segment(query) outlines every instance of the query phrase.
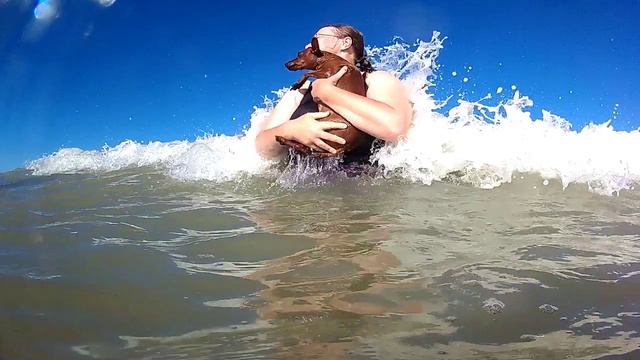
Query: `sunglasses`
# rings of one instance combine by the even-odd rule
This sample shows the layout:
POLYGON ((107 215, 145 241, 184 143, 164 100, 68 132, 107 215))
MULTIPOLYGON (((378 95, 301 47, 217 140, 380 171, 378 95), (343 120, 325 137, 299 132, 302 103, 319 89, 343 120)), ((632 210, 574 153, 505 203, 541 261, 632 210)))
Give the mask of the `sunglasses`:
POLYGON ((316 34, 312 37, 318 39, 319 36, 332 37, 336 38, 336 40, 331 47, 335 46, 336 43, 338 39, 342 39, 340 38, 342 37, 331 34, 316 34))

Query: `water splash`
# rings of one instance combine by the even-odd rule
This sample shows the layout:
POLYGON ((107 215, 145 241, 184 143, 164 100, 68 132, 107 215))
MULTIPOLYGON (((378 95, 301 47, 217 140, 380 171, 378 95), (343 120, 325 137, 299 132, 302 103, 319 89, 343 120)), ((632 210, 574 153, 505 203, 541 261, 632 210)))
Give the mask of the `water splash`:
MULTIPOLYGON (((490 95, 477 100, 460 100, 446 114, 438 111, 452 99, 435 100, 431 92, 439 67, 437 60, 446 40, 436 31, 430 41, 417 40, 412 46, 397 38, 388 46, 367 48, 376 69, 388 71, 400 78, 408 91, 414 109, 413 124, 406 137, 397 143, 384 146, 372 158, 381 165, 380 177, 397 177, 424 184, 455 178, 480 188, 490 189, 511 181, 515 173, 535 173, 546 179, 559 179, 565 188, 574 183, 587 184, 590 190, 602 194, 612 194, 624 189, 632 189, 640 179, 640 160, 634 155, 640 153, 640 132, 615 131, 608 121, 601 124, 591 124, 578 131, 572 129, 571 122, 543 109, 541 118, 535 118, 526 110, 533 105, 533 100, 521 94, 513 84, 509 95, 501 86, 496 93, 505 95, 502 100, 494 100, 490 95)), ((110 171, 133 166, 154 166, 162 169, 170 176, 187 181, 200 180, 223 181, 235 180, 244 175, 275 177, 277 183, 286 187, 307 181, 322 172, 323 167, 294 161, 280 174, 272 162, 260 158, 255 151, 254 140, 274 106, 288 89, 274 90, 275 97, 265 97, 263 105, 255 108, 246 128, 239 135, 208 135, 192 141, 154 142, 145 144, 129 141, 97 151, 86 151, 74 148, 64 149, 31 162, 28 166, 36 175, 90 171, 110 171)))

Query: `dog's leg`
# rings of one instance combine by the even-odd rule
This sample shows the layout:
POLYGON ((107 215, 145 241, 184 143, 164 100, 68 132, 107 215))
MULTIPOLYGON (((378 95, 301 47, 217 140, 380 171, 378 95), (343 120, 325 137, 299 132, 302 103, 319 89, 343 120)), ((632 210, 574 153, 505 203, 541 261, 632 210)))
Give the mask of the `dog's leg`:
POLYGON ((324 73, 323 72, 315 71, 311 71, 306 73, 297 81, 297 82, 292 85, 291 89, 294 90, 300 89, 304 83, 308 80, 309 77, 322 78, 326 77, 324 73))
POLYGON ((308 73, 305 73, 298 81, 291 86, 291 90, 296 90, 300 89, 307 80, 309 76, 308 73))

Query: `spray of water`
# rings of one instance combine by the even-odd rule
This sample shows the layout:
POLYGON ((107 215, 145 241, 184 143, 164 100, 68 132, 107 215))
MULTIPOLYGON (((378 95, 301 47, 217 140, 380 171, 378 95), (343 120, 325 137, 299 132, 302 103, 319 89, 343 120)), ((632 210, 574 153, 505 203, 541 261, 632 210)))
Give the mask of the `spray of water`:
MULTIPOLYGON (((533 101, 512 87, 512 96, 497 102, 489 97, 476 100, 461 100, 446 113, 439 111, 450 99, 437 101, 430 92, 438 67, 437 58, 445 40, 435 31, 430 41, 417 41, 412 46, 396 38, 389 46, 367 48, 376 69, 388 71, 400 78, 407 89, 414 107, 413 124, 406 137, 395 143, 388 144, 375 153, 372 159, 379 164, 380 177, 398 177, 426 185, 455 176, 457 180, 489 189, 510 181, 515 173, 534 173, 546 179, 559 179, 565 187, 573 183, 587 184, 592 191, 611 195, 623 189, 631 189, 640 179, 640 160, 634 155, 640 153, 640 131, 614 131, 609 122, 589 125, 579 130, 572 129, 570 122, 544 109, 541 119, 534 119, 527 109, 533 105, 533 101)), ((254 140, 274 106, 287 89, 279 89, 273 98, 266 97, 263 106, 255 108, 248 125, 242 133, 234 136, 208 135, 194 141, 154 142, 145 144, 129 141, 97 151, 66 148, 31 162, 28 167, 37 175, 91 171, 105 172, 135 166, 156 166, 175 178, 187 181, 198 180, 229 181, 245 175, 274 177, 275 164, 260 158, 255 151, 254 140)), ((333 164, 314 164, 294 159, 281 175, 275 176, 281 184, 290 185, 316 177, 333 164)), ((506 92, 500 87, 498 93, 506 92)))

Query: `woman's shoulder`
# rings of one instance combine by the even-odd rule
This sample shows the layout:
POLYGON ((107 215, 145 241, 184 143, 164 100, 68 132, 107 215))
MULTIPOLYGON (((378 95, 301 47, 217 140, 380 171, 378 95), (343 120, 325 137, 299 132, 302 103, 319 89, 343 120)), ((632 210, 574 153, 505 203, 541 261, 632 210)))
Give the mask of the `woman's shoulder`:
POLYGON ((390 72, 382 70, 377 70, 367 74, 366 79, 367 84, 369 87, 374 86, 378 87, 379 86, 386 86, 392 83, 400 83, 400 80, 394 75, 390 72))
POLYGON ((390 72, 385 70, 375 70, 368 74, 367 77, 368 78, 376 79, 377 78, 392 78, 397 80, 397 77, 390 72))
POLYGON ((395 75, 390 72, 382 70, 378 70, 372 72, 368 74, 366 78, 367 90, 367 97, 374 93, 379 94, 385 94, 396 93, 402 89, 403 89, 402 83, 395 75))

